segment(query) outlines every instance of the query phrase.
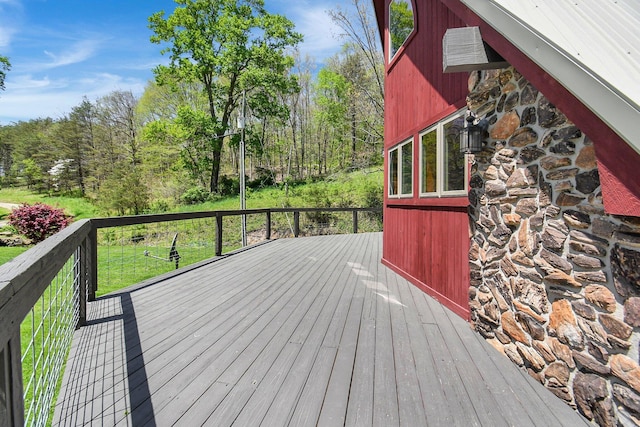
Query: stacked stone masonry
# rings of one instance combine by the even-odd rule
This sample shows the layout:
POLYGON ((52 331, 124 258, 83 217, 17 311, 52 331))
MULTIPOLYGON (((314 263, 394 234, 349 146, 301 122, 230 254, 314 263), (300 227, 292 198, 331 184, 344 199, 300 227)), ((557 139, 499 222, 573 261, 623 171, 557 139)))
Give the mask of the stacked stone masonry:
POLYGON ((472 321, 476 330, 501 352, 590 420, 602 426, 640 425, 640 218, 606 215, 602 200, 594 143, 513 68, 471 73, 469 81, 468 107, 478 115, 489 119, 490 124, 484 150, 474 156, 470 188, 471 248, 469 256, 471 271, 470 302, 472 321))

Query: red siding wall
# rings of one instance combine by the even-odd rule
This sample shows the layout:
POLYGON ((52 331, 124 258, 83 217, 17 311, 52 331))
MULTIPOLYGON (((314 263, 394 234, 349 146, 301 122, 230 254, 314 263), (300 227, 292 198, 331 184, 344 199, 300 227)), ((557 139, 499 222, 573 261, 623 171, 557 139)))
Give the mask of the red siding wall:
MULTIPOLYGON (((419 160, 418 133, 465 105, 467 91, 467 73, 442 74, 442 39, 447 28, 466 26, 438 0, 416 0, 413 4, 417 19, 417 31, 387 66, 387 75, 385 83, 385 145, 387 149, 414 136, 414 197, 410 199, 386 199, 384 222, 383 262, 465 318, 469 316, 468 298, 469 276, 468 254, 469 250, 469 230, 467 209, 468 201, 466 197, 436 199, 419 197, 419 160)), ((388 13, 389 0, 384 0, 384 14, 388 13)), ((385 45, 388 36, 385 29, 385 45)), ((385 177, 387 165, 385 161, 385 177)))
POLYGON ((384 226, 383 263, 400 273, 420 288, 434 297, 465 319, 469 318, 469 300, 468 296, 469 280, 468 254, 469 250, 469 218, 466 208, 426 208, 412 209, 388 207, 385 211, 384 226))
MULTIPOLYGON (((398 53, 391 64, 387 65, 387 76, 385 82, 385 141, 387 146, 393 145, 410 135, 419 131, 465 105, 465 99, 468 92, 467 73, 442 74, 442 39, 447 28, 466 26, 463 22, 437 0, 418 0, 413 3, 417 18, 417 33, 398 53)), ((386 0, 386 11, 390 1, 386 0)))

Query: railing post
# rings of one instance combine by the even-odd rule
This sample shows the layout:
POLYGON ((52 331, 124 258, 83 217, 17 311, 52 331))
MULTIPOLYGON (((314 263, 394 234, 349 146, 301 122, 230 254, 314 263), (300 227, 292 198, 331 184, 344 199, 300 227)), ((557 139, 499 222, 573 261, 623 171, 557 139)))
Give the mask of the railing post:
POLYGON ((87 237, 85 248, 87 252, 86 257, 86 279, 88 280, 87 289, 87 301, 95 301, 98 284, 98 273, 97 234, 97 229, 92 222, 91 224, 91 229, 87 237))
POLYGON ((267 210, 266 215, 266 240, 270 240, 271 238, 271 211, 269 210, 267 210))
POLYGON ((353 210, 352 212, 353 218, 353 233, 356 234, 358 233, 358 212, 357 210, 353 210))
POLYGON ((12 390, 11 371, 10 342, 2 343, 2 347, 0 349, 0 396, 2 397, 0 400, 0 426, 9 426, 13 424, 12 409, 12 390))
POLYGON ((10 409, 9 417, 12 422, 8 425, 20 426, 24 425, 24 402, 23 379, 21 356, 20 331, 20 325, 17 325, 14 332, 11 334, 11 338, 4 349, 8 352, 5 356, 6 360, 6 364, 9 368, 9 375, 6 379, 9 392, 7 399, 7 405, 10 409))
POLYGON ((80 246, 74 254, 74 264, 75 268, 74 275, 74 285, 77 286, 78 292, 79 315, 78 322, 75 329, 78 329, 86 324, 87 312, 87 287, 89 282, 87 268, 87 239, 84 239, 80 246))
POLYGON ((300 230, 300 226, 299 222, 300 212, 298 211, 294 211, 294 237, 298 237, 299 235, 300 230))
POLYGON ((215 255, 217 256, 221 256, 222 254, 222 216, 218 213, 216 213, 216 232, 215 255))

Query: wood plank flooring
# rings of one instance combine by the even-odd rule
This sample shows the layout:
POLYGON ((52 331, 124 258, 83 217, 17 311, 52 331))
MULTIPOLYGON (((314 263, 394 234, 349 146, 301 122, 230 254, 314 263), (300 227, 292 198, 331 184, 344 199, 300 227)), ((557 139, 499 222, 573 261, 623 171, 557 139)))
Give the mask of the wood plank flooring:
POLYGON ((588 425, 581 417, 485 342, 467 323, 381 264, 381 233, 276 240, 161 281, 145 283, 89 304, 89 324, 76 332, 55 413, 54 425, 69 426, 201 426, 510 426, 588 425))

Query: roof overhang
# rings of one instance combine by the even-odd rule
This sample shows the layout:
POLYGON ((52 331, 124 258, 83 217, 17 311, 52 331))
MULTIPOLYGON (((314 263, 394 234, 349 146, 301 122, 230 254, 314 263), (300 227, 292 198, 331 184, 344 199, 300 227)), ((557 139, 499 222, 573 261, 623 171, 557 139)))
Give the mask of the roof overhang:
POLYGON ((499 33, 515 47, 525 54, 537 65, 561 84, 633 148, 636 152, 640 154, 640 133, 637 126, 640 121, 640 105, 598 75, 550 40, 537 32, 526 23, 504 8, 495 0, 459 0, 464 5, 499 33))

